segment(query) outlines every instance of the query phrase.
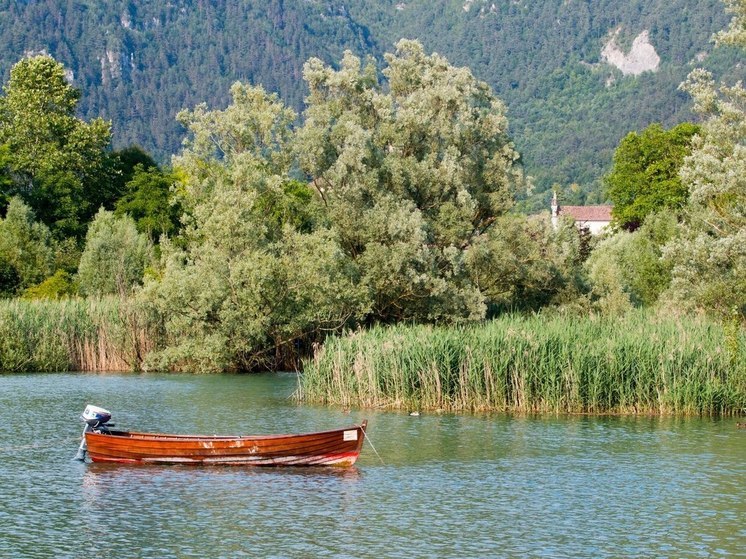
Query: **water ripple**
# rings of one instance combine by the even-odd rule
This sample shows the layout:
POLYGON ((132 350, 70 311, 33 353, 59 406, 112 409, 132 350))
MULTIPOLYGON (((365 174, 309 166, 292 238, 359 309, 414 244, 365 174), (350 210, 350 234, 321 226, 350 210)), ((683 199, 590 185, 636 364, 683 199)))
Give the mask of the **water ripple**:
POLYGON ((746 557, 746 432, 735 429, 732 421, 687 419, 581 418, 515 418, 500 416, 419 416, 391 413, 375 414, 295 406, 287 398, 294 388, 293 376, 24 375, 0 377, 0 478, 0 557, 295 557, 374 558, 449 557, 630 558, 669 557, 746 557), (114 410, 116 421, 127 428, 187 432, 285 432, 328 428, 370 417, 370 432, 383 463, 367 447, 357 468, 346 470, 312 469, 251 469, 220 467, 136 467, 79 463, 72 460, 81 427, 76 417, 88 402, 114 410))

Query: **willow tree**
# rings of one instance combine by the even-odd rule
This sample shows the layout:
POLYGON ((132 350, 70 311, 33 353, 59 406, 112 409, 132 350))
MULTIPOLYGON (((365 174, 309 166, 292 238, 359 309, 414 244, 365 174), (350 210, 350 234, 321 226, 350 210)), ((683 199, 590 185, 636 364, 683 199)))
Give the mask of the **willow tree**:
POLYGON ((81 256, 78 271, 79 288, 82 295, 97 296, 112 294, 128 295, 136 285, 141 285, 145 269, 153 263, 153 247, 147 235, 138 232, 133 218, 127 215, 118 216, 101 208, 92 221, 87 231, 85 247, 81 256))
POLYGON ((515 184, 520 178, 516 164, 518 156, 507 136, 505 109, 486 84, 476 79, 468 69, 454 67, 438 54, 427 55, 417 41, 401 40, 394 53, 385 55, 387 66, 382 69, 383 83, 373 60, 364 61, 346 51, 338 70, 312 58, 303 68, 309 91, 304 121, 296 142, 299 163, 321 200, 343 248, 358 269, 361 283, 371 296, 371 320, 455 321, 482 318, 485 312, 484 297, 469 277, 464 255, 475 240, 492 226, 495 219, 510 207, 515 184))
MULTIPOLYGON (((673 263, 671 294, 682 304, 697 307, 746 322, 746 90, 740 82, 734 85, 716 85, 709 72, 699 69, 692 72, 682 87, 691 94, 694 100, 694 109, 703 116, 702 131, 693 138, 691 155, 685 159, 681 172, 682 182, 689 187, 690 201, 682 235, 667 246, 667 254, 673 263)), ((734 15, 730 28, 714 36, 718 44, 728 43, 746 49, 746 3, 741 0, 727 0, 728 8, 734 15)))
POLYGON ((504 108, 485 84, 436 55, 426 56, 417 42, 401 41, 382 73, 386 84, 379 82, 377 68, 347 53, 337 71, 312 58, 303 70, 310 92, 302 126, 294 127, 297 115, 261 88, 234 84, 231 104, 224 110, 210 110, 203 104, 178 116, 189 132, 183 152, 172 161, 180 183, 183 231, 175 240, 163 243, 162 273, 147 284, 142 296, 162 313, 168 343, 150 365, 219 369, 287 366, 300 350, 331 332, 366 321, 482 319, 485 312, 484 297, 467 269, 466 252, 510 205, 514 183, 520 178, 515 166, 517 155, 507 138, 504 108))
POLYGON ((162 242, 162 269, 159 277, 151 278, 143 293, 144 300, 161 313, 168 345, 151 357, 150 366, 212 370, 292 366, 299 345, 319 338, 321 332, 338 330, 361 311, 364 299, 333 231, 320 225, 308 187, 293 179, 290 144, 295 113, 261 88, 236 83, 231 89, 232 103, 224 110, 209 110, 203 104, 178 116, 189 132, 183 152, 173 160, 176 175, 181 177, 180 202, 185 211, 183 232, 175 241, 162 242))

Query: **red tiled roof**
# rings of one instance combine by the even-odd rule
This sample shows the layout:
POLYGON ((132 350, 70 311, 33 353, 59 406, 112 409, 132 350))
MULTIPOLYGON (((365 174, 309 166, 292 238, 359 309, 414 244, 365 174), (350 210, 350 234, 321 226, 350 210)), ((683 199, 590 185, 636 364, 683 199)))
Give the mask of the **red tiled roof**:
POLYGON ((608 205, 598 205, 594 206, 560 206, 558 212, 559 216, 569 216, 573 218, 577 221, 581 221, 585 222, 590 221, 611 221, 611 214, 612 206, 608 205))

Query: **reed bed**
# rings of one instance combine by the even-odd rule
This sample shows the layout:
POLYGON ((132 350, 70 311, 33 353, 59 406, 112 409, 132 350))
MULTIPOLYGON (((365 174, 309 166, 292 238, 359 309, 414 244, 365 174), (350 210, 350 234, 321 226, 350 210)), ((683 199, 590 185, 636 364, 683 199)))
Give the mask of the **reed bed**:
POLYGON ((346 406, 381 407, 421 410, 583 413, 692 414, 738 414, 746 412, 746 336, 740 330, 735 341, 727 339, 722 325, 698 319, 662 318, 643 313, 634 313, 620 320, 558 316, 507 316, 479 326, 459 327, 404 326, 380 327, 328 339, 305 364, 296 395, 299 400, 346 406))
POLYGON ((142 358, 154 345, 154 336, 143 313, 130 301, 112 297, 100 299, 26 300, 17 299, 0 301, 0 372, 44 372, 73 370, 84 371, 125 371, 139 368, 142 358))

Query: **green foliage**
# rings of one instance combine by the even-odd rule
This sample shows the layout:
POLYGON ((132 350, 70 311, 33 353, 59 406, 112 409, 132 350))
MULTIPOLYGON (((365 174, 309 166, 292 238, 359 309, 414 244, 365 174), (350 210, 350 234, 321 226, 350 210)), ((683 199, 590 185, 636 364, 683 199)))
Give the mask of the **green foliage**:
POLYGON ((231 84, 238 78, 278 93, 287 104, 300 111, 306 91, 301 77, 304 62, 313 55, 328 64, 340 59, 344 50, 377 57, 403 37, 421 40, 427 52, 439 52, 457 66, 468 65, 476 76, 488 83, 510 109, 511 134, 537 187, 525 202, 526 210, 539 211, 546 208, 546 193, 552 183, 579 184, 591 194, 600 194, 600 178, 608 172, 613 151, 625 134, 659 121, 667 128, 692 118, 688 98, 675 90, 695 61, 704 56, 703 64, 719 77, 725 73, 742 79, 744 70, 734 66, 740 55, 735 51, 711 51, 709 36, 726 24, 728 18, 720 0, 598 0, 582 3, 554 0, 539 2, 513 2, 430 0, 384 0, 340 4, 331 0, 253 0, 155 2, 132 0, 125 4, 114 0, 55 2, 0 0, 3 24, 0 28, 0 66, 6 71, 26 53, 45 50, 70 68, 81 91, 80 114, 88 120, 104 114, 113 121, 116 147, 139 144, 164 164, 180 147, 183 130, 172 118, 177 111, 204 101, 213 107, 227 106, 231 84), (637 77, 625 76, 600 60, 600 52, 612 33, 621 28, 618 42, 625 48, 642 30, 649 30, 650 39, 661 59, 660 69, 637 77))
POLYGON ((376 65, 346 53, 338 71, 312 58, 304 69, 310 92, 303 125, 295 128, 296 114, 262 88, 233 84, 233 102, 223 110, 210 110, 203 104, 178 116, 189 132, 183 152, 174 160, 180 202, 185 209, 184 228, 177 237, 162 244, 161 269, 148 280, 141 299, 158 311, 165 328, 165 345, 147 359, 147 367, 210 370, 297 366, 296 356, 329 333, 364 322, 458 322, 482 320, 488 302, 494 312, 505 307, 537 308, 551 301, 562 303, 581 292, 580 268, 584 245, 576 229, 567 223, 555 232, 546 217, 529 220, 505 214, 521 176, 516 154, 506 134, 505 109, 484 83, 437 55, 426 55, 417 42, 401 41, 381 72, 388 82, 382 85, 376 65), (306 183, 297 179, 298 171, 304 171, 306 183))
POLYGON ((728 28, 716 34, 715 39, 718 45, 732 45, 743 48, 746 44, 746 7, 743 0, 722 0, 727 5, 726 10, 733 15, 728 28))
POLYGON ((662 247, 678 234, 679 229, 676 216, 668 212, 662 212, 658 214, 648 216, 640 230, 633 235, 633 240, 627 248, 626 253, 621 255, 621 261, 624 267, 624 274, 633 302, 638 305, 645 306, 652 306, 657 302, 661 294, 669 287, 671 279, 671 263, 662 258, 662 247))
POLYGON ((179 221, 180 209, 177 203, 172 201, 171 188, 177 179, 174 175, 164 172, 153 166, 146 168, 139 162, 132 171, 132 177, 126 184, 126 191, 116 203, 116 215, 128 215, 134 219, 139 232, 144 233, 156 242, 162 235, 171 236, 176 232, 179 221))
POLYGON ((39 284, 28 288, 22 294, 22 299, 59 299, 74 296, 77 292, 77 286, 72 275, 64 270, 57 270, 54 274, 39 284))
POLYGON ((601 241, 591 254, 586 264, 586 268, 591 285, 591 295, 597 309, 609 314, 625 313, 631 305, 640 306, 652 306, 656 304, 661 294, 669 287, 671 279, 671 263, 662 257, 663 246, 678 234, 678 226, 676 215, 670 211, 664 211, 658 214, 649 215, 641 228, 633 232, 620 231, 601 241))
MULTIPOLYGON (((661 318, 648 313, 633 313, 617 319, 581 318, 559 315, 505 316, 482 325, 466 327, 399 326, 374 329, 331 338, 305 363, 298 394, 299 400, 347 406, 382 407, 427 410, 447 410, 572 413, 629 413, 740 414, 746 404, 746 353, 731 355, 725 349, 729 342, 717 323, 692 319, 661 318)), ((746 341, 743 331, 739 333, 741 345, 746 341)))
POLYGON ((4 213, 9 203, 12 196, 12 191, 13 181, 11 173, 11 160, 10 147, 6 144, 2 144, 0 147, 0 214, 4 213))
POLYGON ((625 314, 632 308, 632 304, 629 292, 629 286, 624 274, 624 264, 621 259, 630 252, 629 248, 633 243, 633 233, 621 232, 605 240, 592 252, 585 265, 591 286, 591 298, 596 309, 606 316, 617 316, 625 314))
MULTIPOLYGON (((694 97, 695 110, 704 117, 701 133, 694 137, 691 155, 686 158, 681 173, 683 183, 689 188, 690 198, 682 233, 666 247, 666 255, 673 266, 670 296, 682 306, 707 310, 730 322, 737 315, 746 324, 746 145, 746 90, 740 82, 732 86, 724 85, 716 86, 711 74, 702 70, 694 70, 682 87, 694 97)), ((734 14, 733 23, 726 33, 718 35, 719 39, 746 48, 746 39, 743 30, 746 8, 743 2, 728 2, 734 14)))
POLYGON ((679 170, 685 158, 691 151, 691 139, 699 130, 698 126, 688 123, 682 123, 667 131, 658 124, 652 124, 640 133, 631 132, 621 142, 614 155, 614 165, 612 171, 605 179, 609 198, 613 204, 612 214, 615 222, 625 230, 633 231, 641 225, 647 216, 665 209, 679 210, 686 204, 688 197, 687 187, 683 185, 679 176, 679 170))
POLYGON ((139 146, 131 146, 118 150, 110 152, 108 156, 108 165, 111 170, 112 179, 109 188, 108 204, 104 204, 105 209, 113 209, 116 202, 128 192, 127 184, 132 181, 135 174, 136 169, 149 170, 153 168, 158 168, 156 161, 139 146))
POLYGON ((18 271, 11 260, 5 255, 0 252, 0 298, 12 297, 20 287, 21 281, 18 271))
POLYGON ((148 282, 143 294, 144 301, 157 309, 165 325, 166 343, 163 350, 150 356, 147 365, 152 368, 181 368, 200 371, 294 366, 299 344, 311 342, 354 321, 365 310, 365 290, 359 286, 357 275, 340 248, 335 232, 322 228, 314 230, 308 206, 301 203, 311 192, 289 179, 290 161, 287 147, 295 114, 262 89, 235 84, 232 89, 234 101, 225 111, 209 111, 203 106, 179 115, 191 133, 183 153, 174 160, 183 182, 182 199, 189 216, 179 244, 167 241, 162 244, 162 274, 148 282))
POLYGON ((304 75, 310 90, 303 128, 299 131, 297 148, 301 168, 309 175, 339 236, 344 250, 360 270, 361 281, 374 295, 372 320, 457 320, 481 318, 485 312, 480 292, 471 284, 463 260, 463 251, 509 207, 520 176, 516 163, 518 156, 508 138, 504 105, 468 69, 452 67, 442 56, 425 54, 420 43, 400 40, 395 53, 386 55, 387 67, 381 71, 387 79, 387 88, 378 82, 378 70, 371 59, 365 64, 348 51, 337 71, 312 58, 305 66, 304 75))
POLYGON ((125 295, 131 292, 133 287, 142 283, 145 268, 153 261, 153 251, 152 246, 146 235, 139 233, 132 218, 125 216, 118 217, 111 212, 100 209, 87 231, 85 247, 82 254, 78 271, 78 278, 81 294, 98 296, 110 294, 118 294, 125 295))
MULTIPOLYGON (((289 146, 292 135, 291 125, 296 118, 295 112, 284 106, 277 95, 269 94, 261 87, 250 87, 237 82, 231 87, 232 103, 224 110, 209 111, 206 104, 200 104, 192 111, 183 110, 176 116, 189 133, 180 156, 174 157, 174 165, 178 173, 184 174, 183 201, 187 212, 204 200, 209 200, 217 186, 226 182, 242 183, 254 177, 250 174, 246 177, 241 174, 255 172, 282 177, 288 173, 291 157, 289 146)), ((258 181, 255 186, 261 195, 268 189, 275 189, 280 194, 279 185, 285 182, 271 181, 258 181)))
POLYGON ((55 251, 54 258, 54 269, 64 271, 73 275, 76 274, 82 251, 75 238, 70 237, 65 239, 53 242, 55 251))
POLYGON ((114 151, 110 154, 110 158, 114 160, 114 166, 117 173, 118 186, 118 190, 123 191, 126 185, 133 177, 138 166, 146 170, 158 166, 154 158, 138 146, 134 145, 118 150, 114 151))
POLYGON ((2 291, 9 294, 17 290, 32 286, 51 274, 54 263, 54 249, 49 229, 43 224, 36 221, 33 211, 17 196, 10 200, 5 219, 0 219, 0 267, 2 278, 2 291))
POLYGON ((43 223, 47 224, 57 236, 82 235, 85 224, 99 204, 106 202, 106 194, 110 180, 110 171, 105 150, 110 143, 110 125, 99 118, 87 123, 74 115, 81 92, 68 84, 62 65, 48 56, 36 56, 19 61, 11 70, 10 79, 4 88, 5 96, 0 99, 0 144, 8 145, 9 155, 7 161, 14 182, 9 192, 22 196, 43 223))
POLYGON ((209 111, 204 104, 178 115, 190 134, 182 154, 173 160, 182 182, 180 196, 188 218, 180 242, 163 245, 163 274, 147 287, 144 297, 155 302, 166 322, 170 345, 154 359, 156 366, 250 368, 280 362, 297 352, 295 345, 308 343, 357 320, 459 320, 483 317, 482 295, 472 283, 465 267, 464 249, 508 207, 514 183, 520 178, 513 166, 517 157, 505 135, 506 122, 500 102, 468 70, 452 68, 443 57, 425 55, 420 44, 404 41, 387 60, 388 91, 378 83, 377 70, 371 61, 364 69, 359 59, 347 52, 339 72, 312 58, 304 70, 311 92, 302 128, 294 129, 295 113, 262 89, 236 83, 232 89, 233 102, 224 110, 209 111), (305 172, 312 189, 292 177, 296 167, 305 172))
POLYGON ((258 230, 251 234, 250 229, 258 229, 254 205, 237 202, 247 197, 247 191, 231 193, 221 189, 217 200, 198 206, 200 211, 210 205, 213 217, 203 222, 198 219, 193 232, 205 241, 191 244, 183 252, 166 241, 162 246, 165 267, 159 282, 149 282, 144 293, 145 300, 155 305, 164 320, 167 334, 167 347, 149 360, 149 367, 207 371, 292 366, 298 352, 296 344, 320 338, 324 331, 334 331, 352 320, 361 312, 364 296, 332 233, 325 230, 303 234, 286 227, 280 240, 275 242, 258 230), (215 227, 231 227, 234 237, 211 235, 215 227))
POLYGON ((475 283, 486 298, 491 314, 507 309, 537 309, 551 302, 579 296, 581 289, 581 243, 578 229, 571 223, 563 222, 558 230, 554 229, 547 214, 526 218, 522 216, 508 215, 499 219, 486 235, 480 236, 469 250, 467 256, 468 267, 475 283))
MULTIPOLYGON (((336 67, 326 55, 342 45, 336 42, 302 69, 309 91, 303 119, 266 89, 235 83, 226 109, 210 110, 205 102, 177 116, 189 133, 170 173, 162 170, 138 147, 107 154, 110 126, 99 118, 87 123, 76 116, 81 93, 68 84, 63 67, 48 56, 31 57, 14 65, 0 103, 0 210, 8 209, 0 224, 0 293, 42 297, 67 296, 79 254, 76 244, 96 208, 102 208, 89 229, 78 275, 82 294, 127 293, 149 276, 138 300, 155 313, 146 320, 161 327, 148 367, 211 370, 297 366, 297 358, 330 332, 378 322, 470 323, 512 308, 537 309, 550 304, 589 304, 614 316, 664 299, 719 314, 727 321, 729 352, 738 363, 739 331, 733 324, 746 319, 746 239, 743 86, 716 88, 710 73, 694 71, 685 86, 705 120, 701 129, 686 123, 667 131, 657 124, 621 142, 608 184, 623 226, 636 231, 604 239, 583 268, 590 244, 568 223, 554 231, 545 217, 527 219, 507 214, 517 193, 524 211, 545 203, 547 175, 537 177, 535 194, 526 197, 521 161, 508 133, 506 108, 486 83, 437 54, 428 55, 419 41, 401 40, 382 67, 347 50, 336 67), (153 248, 146 237, 163 239, 161 267, 151 269, 153 248), (584 271, 590 279, 590 297, 584 297, 584 271)), ((631 78, 613 74, 595 58, 612 25, 594 23, 596 5, 563 12, 584 37, 570 52, 535 43, 556 65, 519 54, 494 62, 492 44, 481 46, 473 65, 511 79, 506 98, 529 100, 515 106, 518 142, 546 146, 524 160, 551 170, 576 202, 600 201, 591 186, 621 129, 642 129, 658 109, 648 99, 654 89, 677 78, 678 70, 699 54, 694 42, 673 46, 661 28, 650 32, 664 60, 660 73, 631 78), (603 146, 588 158, 588 139, 603 146), (565 124, 550 131, 540 128, 558 120, 565 124), (635 106, 653 107, 632 116, 635 106)), ((533 14, 538 22, 554 13, 545 6, 520 4, 490 8, 476 1, 473 12, 460 5, 427 21, 431 29, 457 29, 465 44, 455 57, 472 64, 473 37, 487 31, 500 45, 493 10, 508 20, 533 14)), ((354 26, 357 17, 382 37, 399 29, 424 29, 412 14, 424 12, 419 0, 398 11, 389 1, 330 12, 324 30, 350 29, 359 46, 371 46, 367 29, 354 26), (401 22, 382 25, 387 5, 401 22)), ((100 82, 118 82, 120 94, 139 65, 133 57, 116 72, 116 48, 129 48, 153 30, 128 23, 111 27, 100 82)), ((264 14, 277 24, 256 33, 280 42, 288 28, 301 29, 321 4, 289 2, 264 14), (309 17, 284 21, 291 13, 309 17)), ((175 6, 155 8, 134 3, 116 21, 136 19, 158 8, 156 22, 178 21, 175 6)), ((229 2, 199 6, 201 17, 229 9, 259 17, 257 6, 229 2)), ((717 40, 734 45, 741 41, 744 8, 733 0, 734 24, 717 40)), ((658 93, 672 108, 662 123, 671 126, 688 110, 683 99, 658 93)), ((430 32, 428 41, 456 48, 453 39, 430 32)), ((24 11, 0 1, 0 18, 24 11)), ((145 115, 144 99, 131 98, 132 112, 145 115)), ((296 91, 300 66, 285 77, 296 91)), ((125 324, 122 331, 134 338, 138 325, 125 324)), ((161 108, 173 100, 164 84, 161 108)), ((654 21, 635 2, 642 22, 654 21)), ((631 40, 638 32, 626 28, 620 33, 631 40)), ((153 133, 167 135, 154 118, 153 133)))
POLYGON ((264 213, 267 219, 267 226, 279 233, 286 224, 303 233, 309 233, 323 224, 325 217, 323 206, 313 190, 306 184, 297 180, 288 180, 281 185, 281 189, 264 191, 256 200, 257 210, 264 213))

